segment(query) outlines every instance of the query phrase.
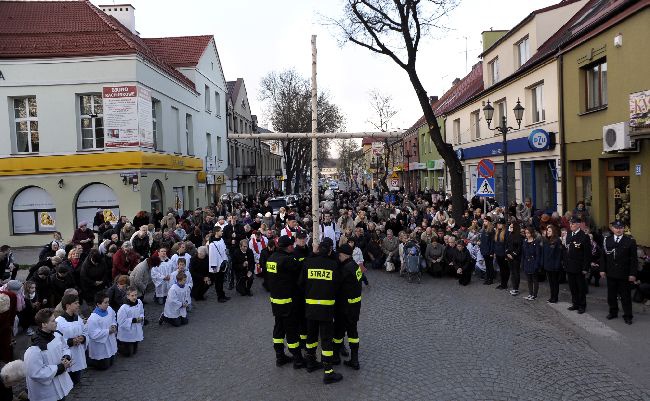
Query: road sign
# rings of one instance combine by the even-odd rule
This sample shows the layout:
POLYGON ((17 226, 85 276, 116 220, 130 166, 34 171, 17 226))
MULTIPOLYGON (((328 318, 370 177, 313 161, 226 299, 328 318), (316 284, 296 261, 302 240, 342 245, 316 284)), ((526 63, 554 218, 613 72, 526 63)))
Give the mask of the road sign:
POLYGON ((398 188, 400 186, 400 182, 399 178, 391 178, 390 182, 390 186, 393 188, 398 188))
POLYGON ((399 177, 397 173, 395 172, 393 172, 390 178, 393 179, 398 179, 399 177))
POLYGON ((494 175, 495 169, 495 165, 493 161, 489 159, 484 159, 480 160, 478 165, 477 170, 479 177, 488 178, 492 178, 494 175))
POLYGON ((476 195, 480 197, 495 197, 495 179, 491 178, 479 177, 477 180, 477 188, 476 195))

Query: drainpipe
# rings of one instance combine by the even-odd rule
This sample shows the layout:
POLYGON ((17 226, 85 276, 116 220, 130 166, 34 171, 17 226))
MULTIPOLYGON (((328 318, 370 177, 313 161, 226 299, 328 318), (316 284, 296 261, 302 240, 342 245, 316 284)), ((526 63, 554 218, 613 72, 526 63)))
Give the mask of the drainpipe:
POLYGON ((559 115, 560 121, 559 139, 560 145, 560 161, 562 165, 561 187, 563 208, 562 215, 568 210, 567 197, 567 182, 568 162, 566 159, 565 126, 564 107, 563 84, 563 56, 561 53, 558 58, 558 65, 559 73, 558 71, 559 83, 559 107, 560 111, 559 115))

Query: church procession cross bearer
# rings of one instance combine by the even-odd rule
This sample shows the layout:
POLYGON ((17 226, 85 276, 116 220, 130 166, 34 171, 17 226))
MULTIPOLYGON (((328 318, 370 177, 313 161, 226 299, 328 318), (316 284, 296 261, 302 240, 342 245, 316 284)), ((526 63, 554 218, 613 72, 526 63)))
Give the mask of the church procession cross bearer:
POLYGON ((269 140, 312 139, 311 154, 312 161, 311 170, 311 177, 313 230, 312 228, 314 248, 320 243, 319 233, 320 226, 318 179, 319 172, 318 161, 318 139, 332 138, 337 139, 366 138, 399 138, 403 136, 403 131, 379 132, 357 132, 317 133, 317 58, 316 35, 311 35, 312 53, 311 101, 312 111, 312 129, 310 133, 250 133, 228 134, 228 139, 252 139, 269 140))

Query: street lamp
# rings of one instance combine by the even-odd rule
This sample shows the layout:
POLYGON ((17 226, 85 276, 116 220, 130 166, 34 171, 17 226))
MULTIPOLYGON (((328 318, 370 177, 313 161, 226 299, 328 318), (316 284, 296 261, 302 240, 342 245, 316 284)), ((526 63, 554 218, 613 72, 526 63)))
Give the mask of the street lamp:
POLYGON ((494 128, 490 127, 494 114, 494 110, 488 98, 486 106, 483 109, 484 114, 489 130, 496 131, 502 134, 503 160, 503 179, 504 213, 507 217, 509 207, 508 206, 507 170, 507 154, 508 156, 506 134, 511 131, 519 130, 521 126, 521 122, 523 118, 524 108, 520 103, 519 97, 513 111, 519 128, 507 127, 507 117, 505 111, 501 117, 501 125, 494 128))

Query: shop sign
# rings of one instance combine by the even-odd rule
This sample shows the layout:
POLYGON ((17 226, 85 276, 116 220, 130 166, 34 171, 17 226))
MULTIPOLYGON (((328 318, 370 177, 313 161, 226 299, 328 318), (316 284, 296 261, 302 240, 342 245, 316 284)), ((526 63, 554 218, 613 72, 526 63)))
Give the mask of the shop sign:
POLYGON ((372 152, 374 156, 378 156, 383 154, 384 148, 384 143, 379 141, 377 142, 373 142, 372 145, 372 152))
POLYGON ((551 145, 550 136, 545 130, 541 129, 535 129, 529 134, 528 141, 531 149, 535 151, 541 151, 548 150, 549 146, 551 145))
POLYGON ((464 150, 462 148, 458 148, 457 150, 456 148, 456 155, 457 157, 461 162, 464 158, 464 150))
MULTIPOLYGON (((443 170, 444 168, 444 159, 439 159, 435 160, 429 160, 426 165, 426 169, 429 170, 443 170)), ((425 167, 421 168, 424 169, 424 168, 425 167)))
POLYGON ((638 129, 643 128, 650 128, 650 90, 646 90, 638 92, 629 95, 630 117, 630 127, 638 129))
MULTIPOLYGON (((502 142, 500 141, 468 148, 460 148, 456 149, 457 156, 461 152, 462 157, 460 160, 466 160, 477 159, 494 156, 500 156, 503 152, 502 142)), ((542 149, 533 148, 530 143, 529 136, 520 138, 512 139, 507 141, 508 155, 553 150, 556 144, 555 137, 556 133, 545 131, 548 136, 548 145, 546 148, 542 149)))

